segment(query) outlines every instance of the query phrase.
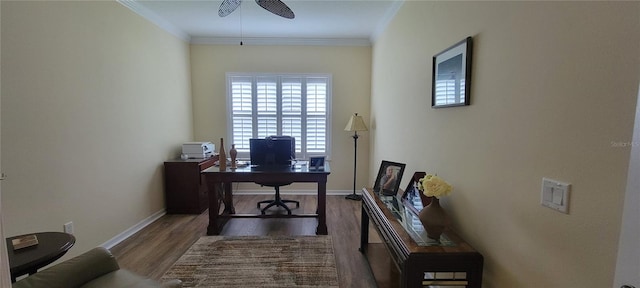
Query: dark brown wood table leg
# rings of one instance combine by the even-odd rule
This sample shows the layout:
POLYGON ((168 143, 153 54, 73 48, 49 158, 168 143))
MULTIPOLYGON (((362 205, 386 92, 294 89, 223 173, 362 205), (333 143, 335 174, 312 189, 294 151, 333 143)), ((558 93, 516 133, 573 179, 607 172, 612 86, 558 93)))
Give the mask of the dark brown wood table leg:
POLYGON ((326 179, 323 181, 318 181, 318 205, 317 209, 318 219, 318 224, 316 232, 317 235, 328 235, 328 232, 326 222, 326 179))
POLYGON ((209 186, 209 223, 207 229, 207 235, 219 235, 221 229, 218 225, 219 201, 219 196, 222 191, 220 191, 222 188, 222 183, 210 181, 207 183, 209 186))
POLYGON ((232 183, 230 182, 225 182, 224 185, 224 200, 225 206, 224 213, 231 214, 235 214, 235 209, 233 204, 233 200, 232 183))
POLYGON ((369 217, 365 209, 364 205, 364 198, 362 202, 361 215, 361 238, 359 251, 365 254, 368 243, 369 229, 369 217))

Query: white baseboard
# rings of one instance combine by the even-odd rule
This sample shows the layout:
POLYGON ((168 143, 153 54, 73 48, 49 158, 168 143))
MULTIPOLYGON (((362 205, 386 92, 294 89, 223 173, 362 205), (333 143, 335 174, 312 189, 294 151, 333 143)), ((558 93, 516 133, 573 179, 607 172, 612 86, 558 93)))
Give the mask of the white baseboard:
POLYGON ((155 213, 138 223, 119 234, 99 246, 110 249, 139 231, 150 224, 157 220, 161 217, 166 214, 166 210, 163 209, 155 213))
MULTIPOLYGON (((164 209, 155 213, 107 241, 99 246, 110 249, 133 235, 166 214, 166 210, 164 209)), ((271 195, 275 192, 272 190, 235 190, 233 195, 271 195)), ((317 195, 317 190, 281 190, 281 195, 317 195)), ((354 191, 344 190, 329 190, 326 195, 336 195, 336 196, 352 194, 354 191)), ((356 194, 361 194, 359 190, 356 194)))

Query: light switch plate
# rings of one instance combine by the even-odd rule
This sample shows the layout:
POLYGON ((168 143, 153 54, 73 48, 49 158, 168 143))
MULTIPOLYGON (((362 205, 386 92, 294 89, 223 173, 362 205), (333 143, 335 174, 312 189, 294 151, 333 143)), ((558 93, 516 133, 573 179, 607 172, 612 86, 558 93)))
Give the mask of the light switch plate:
POLYGON ((542 182, 541 201, 541 205, 552 209, 568 214, 569 197, 570 189, 570 184, 547 178, 543 178, 542 182))

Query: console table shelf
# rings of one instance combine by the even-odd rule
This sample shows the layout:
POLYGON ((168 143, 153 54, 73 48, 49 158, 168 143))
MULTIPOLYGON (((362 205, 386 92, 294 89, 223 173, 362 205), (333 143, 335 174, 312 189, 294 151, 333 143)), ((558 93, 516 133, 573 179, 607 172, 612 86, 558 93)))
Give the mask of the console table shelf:
MULTIPOLYGON (((376 246, 368 241, 370 221, 379 234, 384 244, 399 278, 390 281, 398 281, 400 287, 463 286, 470 287, 481 287, 482 281, 483 256, 452 231, 448 230, 444 233, 441 243, 427 243, 427 241, 416 241, 416 237, 426 239, 426 234, 417 227, 418 224, 405 222, 415 221, 415 215, 403 206, 400 197, 380 195, 369 188, 363 188, 361 231, 360 251, 368 257, 371 266, 375 265, 371 256, 366 252, 376 246), (416 226, 416 229, 407 229, 412 225, 416 226)), ((381 269, 372 269, 375 273, 381 269)), ((391 283, 395 288, 398 283, 391 283)))

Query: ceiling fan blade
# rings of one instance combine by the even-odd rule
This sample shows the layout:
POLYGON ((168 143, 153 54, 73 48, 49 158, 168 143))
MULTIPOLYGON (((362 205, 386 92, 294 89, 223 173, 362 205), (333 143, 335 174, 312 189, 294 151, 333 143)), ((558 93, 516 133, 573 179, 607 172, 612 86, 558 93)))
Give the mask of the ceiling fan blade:
POLYGON ((293 11, 284 3, 280 0, 256 0, 256 3, 266 10, 271 12, 279 16, 290 19, 294 19, 295 15, 293 11))
POLYGON ((229 15, 230 14, 240 6, 241 2, 241 0, 223 0, 219 8, 218 14, 220 17, 224 17, 229 15))

